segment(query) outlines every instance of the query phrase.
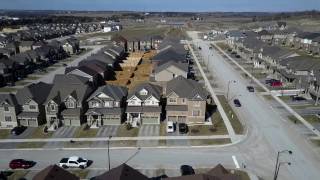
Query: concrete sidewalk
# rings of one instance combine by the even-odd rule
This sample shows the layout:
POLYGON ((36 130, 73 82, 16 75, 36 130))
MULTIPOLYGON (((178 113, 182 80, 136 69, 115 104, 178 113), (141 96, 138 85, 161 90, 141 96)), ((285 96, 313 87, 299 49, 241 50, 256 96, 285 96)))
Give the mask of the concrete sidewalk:
MULTIPOLYGON (((110 141, 121 141, 148 140, 183 140, 202 139, 227 139, 231 137, 228 135, 212 135, 210 136, 149 136, 129 137, 111 137, 110 141)), ((25 142, 68 142, 72 140, 75 141, 109 141, 109 139, 108 137, 95 137, 93 138, 55 138, 39 139, 33 138, 35 139, 0 139, 0 143, 6 143, 25 142)), ((243 135, 238 135, 241 136, 243 135)))
POLYGON ((271 91, 263 84, 258 80, 250 73, 240 65, 231 57, 226 53, 218 46, 214 43, 213 44, 215 47, 217 49, 237 66, 244 72, 252 79, 253 79, 256 84, 257 84, 267 92, 279 103, 290 113, 296 118, 303 124, 312 132, 317 136, 320 137, 320 131, 316 129, 313 125, 308 122, 301 116, 296 112, 289 106, 278 97, 276 96, 272 93, 270 93, 271 91))

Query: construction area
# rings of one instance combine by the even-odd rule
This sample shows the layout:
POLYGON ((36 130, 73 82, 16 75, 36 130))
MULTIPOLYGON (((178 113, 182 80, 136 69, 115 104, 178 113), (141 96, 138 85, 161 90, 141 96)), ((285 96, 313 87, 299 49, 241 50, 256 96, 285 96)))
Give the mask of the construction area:
POLYGON ((138 85, 149 81, 150 74, 152 73, 153 67, 152 60, 151 62, 152 57, 156 55, 156 51, 154 50, 150 50, 152 51, 144 52, 134 52, 130 53, 128 57, 124 60, 123 59, 123 63, 120 63, 121 71, 115 71, 116 75, 116 79, 111 81, 106 81, 106 83, 111 84, 123 86, 127 87, 130 90, 136 86, 138 85))

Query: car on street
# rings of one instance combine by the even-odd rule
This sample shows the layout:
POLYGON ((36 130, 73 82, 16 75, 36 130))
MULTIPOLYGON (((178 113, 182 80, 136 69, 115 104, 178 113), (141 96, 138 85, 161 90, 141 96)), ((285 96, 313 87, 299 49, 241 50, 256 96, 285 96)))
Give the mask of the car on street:
POLYGON ((240 103, 239 99, 234 99, 234 101, 233 101, 235 106, 237 107, 241 107, 241 103, 240 103))
POLYGON ((65 67, 69 66, 67 64, 63 63, 63 66, 65 67))
POLYGON ((238 55, 235 55, 236 58, 240 58, 241 56, 237 54, 238 55))
POLYGON ((247 90, 250 92, 254 92, 254 87, 250 86, 247 86, 247 90))
POLYGON ((186 134, 188 131, 188 127, 186 123, 179 123, 178 127, 179 125, 179 132, 183 134, 186 134))
POLYGON ((173 133, 174 131, 174 125, 173 121, 167 121, 167 133, 173 133))
POLYGON ((209 49, 212 49, 214 47, 210 46, 209 49))
POLYGON ((24 126, 18 126, 14 127, 11 131, 11 134, 17 136, 23 133, 23 132, 28 128, 24 126))
POLYGON ((27 169, 33 167, 36 163, 37 162, 21 159, 12 159, 14 160, 10 161, 9 166, 12 169, 27 169))
POLYGON ((180 171, 182 176, 188 175, 192 175, 196 173, 195 172, 192 166, 188 165, 184 165, 180 166, 180 171))
POLYGON ((199 45, 198 49, 201 50, 202 49, 199 45))
POLYGON ((86 159, 76 156, 72 156, 68 158, 62 158, 60 162, 59 161, 59 166, 66 169, 67 168, 77 168, 84 169, 89 166, 88 165, 89 161, 86 159))

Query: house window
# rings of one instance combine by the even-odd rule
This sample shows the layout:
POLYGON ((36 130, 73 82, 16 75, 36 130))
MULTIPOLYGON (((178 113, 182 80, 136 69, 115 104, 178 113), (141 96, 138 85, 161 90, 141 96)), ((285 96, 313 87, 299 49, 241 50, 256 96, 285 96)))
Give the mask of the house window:
POLYGON ((172 103, 176 103, 177 101, 177 99, 175 98, 169 98, 169 102, 172 103))
POLYGON ((36 106, 34 105, 30 105, 29 108, 30 109, 34 110, 35 108, 36 110, 36 106))
POLYGON ((50 106, 50 110, 53 111, 55 111, 55 105, 51 104, 50 106))
POLYGON ((200 116, 200 110, 193 110, 192 112, 192 116, 200 116))
POLYGON ((194 107, 200 107, 200 101, 194 101, 193 105, 194 103, 194 107))
POLYGON ((185 104, 185 98, 183 98, 182 101, 183 104, 185 104))
POLYGON ((75 108, 75 105, 73 101, 69 101, 67 102, 66 103, 66 107, 69 108, 75 108))
POLYGON ((4 109, 4 111, 9 111, 9 107, 5 106, 4 109))
POLYGON ((144 89, 140 91, 140 95, 147 95, 148 93, 148 91, 144 89))
POLYGON ((11 116, 5 116, 5 121, 9 122, 12 121, 11 116))
POLYGON ((112 107, 112 102, 110 101, 105 101, 104 103, 105 107, 112 107))
POLYGON ((95 101, 92 102, 92 107, 99 107, 99 103, 95 101))

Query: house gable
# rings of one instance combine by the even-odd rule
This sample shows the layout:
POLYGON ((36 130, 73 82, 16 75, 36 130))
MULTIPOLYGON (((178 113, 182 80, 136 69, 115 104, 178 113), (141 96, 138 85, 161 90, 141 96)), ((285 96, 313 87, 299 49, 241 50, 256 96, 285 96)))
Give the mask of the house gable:
POLYGON ((144 104, 148 106, 152 106, 159 105, 159 101, 160 102, 158 99, 151 95, 151 96, 148 97, 144 102, 144 104))
POLYGON ((127 100, 128 104, 128 106, 140 106, 142 101, 143 100, 141 100, 137 97, 134 95, 127 100))

